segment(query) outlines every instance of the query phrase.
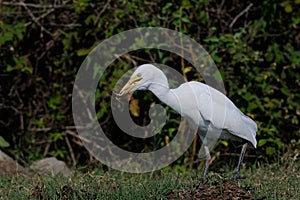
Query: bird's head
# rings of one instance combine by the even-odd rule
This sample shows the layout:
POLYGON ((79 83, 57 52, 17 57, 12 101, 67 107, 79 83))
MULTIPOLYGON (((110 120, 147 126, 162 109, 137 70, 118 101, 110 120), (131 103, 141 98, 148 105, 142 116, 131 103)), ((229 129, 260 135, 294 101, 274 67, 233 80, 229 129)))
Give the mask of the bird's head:
POLYGON ((149 86, 152 82, 151 80, 153 79, 153 71, 158 69, 156 67, 150 64, 145 64, 138 67, 131 76, 129 80, 121 90, 119 93, 119 95, 123 95, 127 94, 132 93, 137 90, 147 90, 149 86))

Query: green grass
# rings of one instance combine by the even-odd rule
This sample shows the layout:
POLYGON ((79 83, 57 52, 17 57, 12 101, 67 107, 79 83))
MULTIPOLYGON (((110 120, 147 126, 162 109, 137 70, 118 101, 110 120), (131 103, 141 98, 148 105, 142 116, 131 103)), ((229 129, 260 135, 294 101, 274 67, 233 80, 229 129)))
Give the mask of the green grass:
POLYGON ((259 195, 264 196, 268 199, 295 199, 300 200, 300 164, 299 160, 295 161, 287 160, 280 164, 275 164, 265 165, 261 167, 250 170, 245 170, 249 176, 248 183, 253 188, 255 193, 259 195))
MULTIPOLYGON (((74 176, 70 178, 59 176, 54 177, 48 176, 28 178, 19 176, 9 177, 0 177, 0 199, 166 199, 166 196, 174 189, 183 189, 187 187, 191 187, 197 183, 196 170, 188 170, 180 168, 176 169, 167 168, 162 170, 151 173, 143 174, 131 174, 110 170, 106 172, 99 170, 95 170, 91 172, 85 173, 76 172, 74 176)), ((254 194, 255 198, 276 199, 300 199, 300 163, 295 161, 290 160, 279 163, 250 168, 242 169, 242 175, 247 177, 240 181, 242 187, 246 187, 254 194)), ((209 184, 222 183, 223 179, 219 174, 210 171, 207 178, 209 184)))

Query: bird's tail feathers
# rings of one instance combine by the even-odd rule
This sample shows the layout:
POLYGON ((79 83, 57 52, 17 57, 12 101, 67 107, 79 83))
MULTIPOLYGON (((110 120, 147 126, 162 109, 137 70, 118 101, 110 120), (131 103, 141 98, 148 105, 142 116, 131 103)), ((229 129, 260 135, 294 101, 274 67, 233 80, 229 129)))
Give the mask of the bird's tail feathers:
POLYGON ((248 140, 252 143, 255 148, 256 148, 257 144, 256 138, 254 137, 256 137, 256 133, 258 129, 257 124, 249 117, 245 115, 242 116, 242 117, 246 127, 248 127, 249 131, 249 133, 250 133, 252 134, 248 134, 248 140))

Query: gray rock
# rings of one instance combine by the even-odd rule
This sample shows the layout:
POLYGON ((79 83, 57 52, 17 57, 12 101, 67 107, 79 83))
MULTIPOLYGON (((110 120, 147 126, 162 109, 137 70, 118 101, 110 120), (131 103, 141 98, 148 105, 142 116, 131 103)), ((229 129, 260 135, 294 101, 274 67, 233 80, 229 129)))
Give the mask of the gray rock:
POLYGON ((20 165, 14 160, 6 154, 0 150, 0 175, 26 175, 27 173, 25 169, 25 168, 20 165))
POLYGON ((34 172, 39 174, 40 175, 44 175, 49 174, 54 176, 55 175, 61 174, 66 177, 70 176, 71 175, 71 171, 63 161, 60 161, 58 160, 54 157, 50 157, 38 161, 34 163, 29 167, 31 171, 35 171, 34 172))

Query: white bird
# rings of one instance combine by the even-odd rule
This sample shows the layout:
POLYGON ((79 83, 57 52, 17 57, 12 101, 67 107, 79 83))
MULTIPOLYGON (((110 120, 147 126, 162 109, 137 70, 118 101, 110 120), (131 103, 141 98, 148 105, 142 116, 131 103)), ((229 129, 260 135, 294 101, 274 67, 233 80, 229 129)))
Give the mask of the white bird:
POLYGON ((135 70, 130 79, 120 91, 119 96, 130 93, 132 93, 137 90, 149 90, 153 93, 163 102, 172 108, 184 117, 186 117, 193 123, 198 125, 198 133, 203 143, 205 153, 206 161, 202 174, 201 181, 202 183, 204 181, 209 165, 211 158, 208 145, 210 138, 216 138, 234 140, 244 142, 240 156, 237 168, 232 180, 236 181, 239 177, 241 164, 246 150, 247 144, 250 143, 256 148, 257 143, 256 139, 257 125, 252 119, 245 115, 235 106, 233 102, 222 93, 215 89, 203 83, 192 81, 181 84, 178 88, 170 89, 169 87, 167 78, 163 72, 152 64, 145 64, 140 66, 135 70))

